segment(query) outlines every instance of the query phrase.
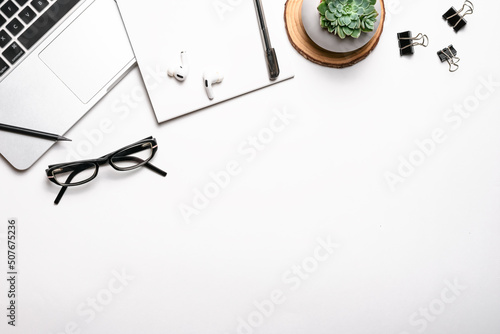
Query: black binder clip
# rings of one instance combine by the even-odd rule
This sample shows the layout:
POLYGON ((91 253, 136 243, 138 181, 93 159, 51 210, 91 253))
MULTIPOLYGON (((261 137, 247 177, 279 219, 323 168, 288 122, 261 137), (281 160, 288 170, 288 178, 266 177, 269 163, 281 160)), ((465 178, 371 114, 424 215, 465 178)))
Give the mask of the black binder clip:
POLYGON ((467 23, 467 22, 464 18, 465 15, 473 14, 474 10, 474 5, 469 1, 465 1, 463 7, 458 12, 453 6, 443 15, 443 19, 447 21, 449 25, 453 27, 454 31, 457 32, 463 28, 467 23))
POLYGON ((429 39, 427 35, 420 33, 415 37, 412 37, 411 31, 405 31, 407 32, 398 33, 397 35, 399 43, 400 53, 401 56, 410 55, 414 55, 414 46, 422 46, 427 47, 429 43, 429 39))
POLYGON ((459 68, 458 61, 459 63, 460 59, 457 55, 457 50, 452 46, 454 45, 450 45, 437 53, 442 63, 443 62, 448 62, 449 66, 449 70, 450 72, 454 72, 458 70, 459 68))

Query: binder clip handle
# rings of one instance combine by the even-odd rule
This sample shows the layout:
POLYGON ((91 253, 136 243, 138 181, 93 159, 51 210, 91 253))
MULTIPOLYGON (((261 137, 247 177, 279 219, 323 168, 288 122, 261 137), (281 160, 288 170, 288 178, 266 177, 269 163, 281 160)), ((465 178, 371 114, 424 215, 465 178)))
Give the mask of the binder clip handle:
POLYGON ((442 63, 446 61, 449 65, 449 71, 452 72, 456 72, 459 68, 458 62, 459 63, 461 58, 457 57, 457 52, 455 48, 451 45, 438 52, 438 55, 442 63))
POLYGON ((413 45, 415 46, 420 45, 424 47, 427 47, 429 44, 429 39, 427 35, 420 33, 414 38, 415 43, 414 41, 413 45))
POLYGON ((460 10, 456 11, 453 7, 447 12, 442 16, 449 24, 457 32, 467 24, 467 23, 464 17, 474 13, 474 6, 472 2, 468 0, 465 0, 464 4, 460 10))
POLYGON ((461 58, 455 57, 452 58, 448 60, 449 67, 449 71, 453 73, 454 72, 456 72, 459 68, 458 61, 459 63, 460 59, 461 58))
POLYGON ((468 15, 473 14, 474 12, 474 6, 472 2, 468 0, 466 0, 461 10, 459 11, 461 12, 465 10, 465 11, 462 16, 462 17, 468 15))
POLYGON ((427 47, 429 44, 429 39, 427 35, 420 33, 417 36, 413 37, 411 31, 407 31, 398 34, 399 45, 400 49, 400 56, 406 55, 410 55, 414 53, 413 48, 415 46, 422 46, 427 47))

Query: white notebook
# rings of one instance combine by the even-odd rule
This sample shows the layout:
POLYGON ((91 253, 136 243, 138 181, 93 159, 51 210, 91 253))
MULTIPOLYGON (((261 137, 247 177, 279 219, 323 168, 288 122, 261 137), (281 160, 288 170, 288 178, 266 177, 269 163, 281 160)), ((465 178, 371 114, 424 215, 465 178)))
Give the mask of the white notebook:
POLYGON ((214 0, 167 1, 155 0, 117 0, 118 5, 158 122, 163 122, 294 77, 286 53, 282 51, 289 47, 283 21, 283 5, 270 0, 263 0, 271 41, 276 51, 281 72, 278 80, 270 81, 256 12, 253 0, 232 1, 214 0), (181 65, 181 51, 186 51, 189 57, 190 71, 188 78, 182 83, 167 75, 168 67, 181 65), (204 71, 219 71, 224 77, 224 82, 214 85, 214 100, 209 100, 203 84, 203 75, 204 71), (278 10, 270 11, 268 6, 277 6, 278 10))

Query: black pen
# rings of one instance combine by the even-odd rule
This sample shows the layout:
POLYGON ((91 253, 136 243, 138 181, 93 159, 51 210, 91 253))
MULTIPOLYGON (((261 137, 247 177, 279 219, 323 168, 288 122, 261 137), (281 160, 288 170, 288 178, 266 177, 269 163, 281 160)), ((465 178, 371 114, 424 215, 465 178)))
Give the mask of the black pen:
POLYGON ((24 135, 31 136, 43 139, 54 141, 71 141, 71 139, 66 138, 62 136, 30 129, 22 128, 14 126, 2 124, 0 122, 0 130, 19 134, 24 135))
POLYGON ((254 0, 260 27, 261 35, 263 42, 264 49, 266 57, 267 67, 268 65, 269 76, 270 80, 274 80, 279 77, 280 71, 276 54, 275 49, 271 47, 271 42, 268 31, 265 17, 262 5, 260 0, 254 0))

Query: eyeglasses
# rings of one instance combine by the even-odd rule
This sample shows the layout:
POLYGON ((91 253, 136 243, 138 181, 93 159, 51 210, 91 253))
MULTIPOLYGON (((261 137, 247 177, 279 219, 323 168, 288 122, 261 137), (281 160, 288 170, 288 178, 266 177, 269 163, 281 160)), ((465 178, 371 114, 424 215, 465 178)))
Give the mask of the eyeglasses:
POLYGON ((140 141, 120 149, 114 152, 97 159, 52 165, 47 168, 46 172, 47 176, 50 181, 62 187, 54 202, 57 206, 68 187, 79 186, 89 182, 96 178, 100 166, 107 164, 111 165, 116 171, 130 171, 141 167, 145 167, 158 174, 165 177, 167 173, 148 162, 154 157, 158 147, 156 140, 151 136, 140 141))

